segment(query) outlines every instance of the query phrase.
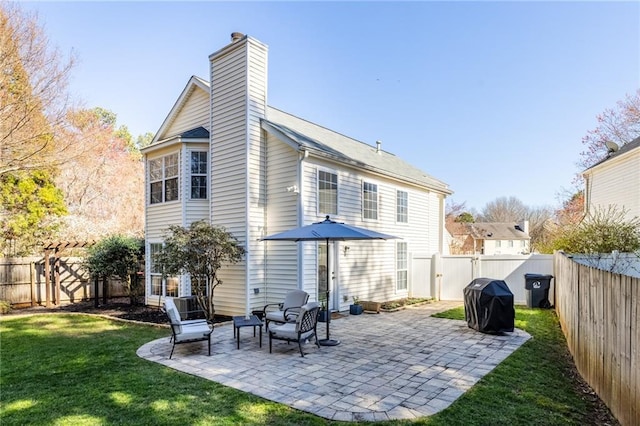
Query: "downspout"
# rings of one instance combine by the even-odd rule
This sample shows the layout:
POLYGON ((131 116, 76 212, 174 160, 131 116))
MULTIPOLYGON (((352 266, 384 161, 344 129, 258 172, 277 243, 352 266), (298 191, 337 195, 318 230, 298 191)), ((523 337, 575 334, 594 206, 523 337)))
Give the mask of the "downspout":
MULTIPOLYGON (((299 152, 297 168, 297 183, 298 191, 297 198, 298 196, 297 205, 297 226, 300 227, 304 225, 304 212, 303 197, 304 191, 303 180, 303 162, 309 155, 309 151, 302 149, 299 152)), ((303 255, 304 257, 303 243, 298 241, 297 248, 297 271, 298 289, 304 290, 304 262, 303 255)))

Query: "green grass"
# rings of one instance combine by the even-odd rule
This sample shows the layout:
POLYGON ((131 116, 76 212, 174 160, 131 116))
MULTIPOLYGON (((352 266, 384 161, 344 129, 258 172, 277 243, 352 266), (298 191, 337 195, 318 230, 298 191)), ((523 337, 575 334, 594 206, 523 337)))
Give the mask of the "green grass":
MULTIPOLYGON (((107 320, 102 318, 78 315, 35 315, 0 320, 0 425, 110 425, 114 424, 147 425, 301 425, 347 424, 326 420, 207 380, 181 373, 137 357, 135 352, 142 344, 169 334, 168 330, 107 320)), ((589 405, 581 397, 566 374, 570 367, 565 342, 552 310, 517 309, 516 326, 535 336, 446 410, 431 417, 412 422, 387 422, 382 424, 472 425, 515 424, 592 424, 589 405)), ((463 309, 447 312, 447 318, 464 318, 463 309)))

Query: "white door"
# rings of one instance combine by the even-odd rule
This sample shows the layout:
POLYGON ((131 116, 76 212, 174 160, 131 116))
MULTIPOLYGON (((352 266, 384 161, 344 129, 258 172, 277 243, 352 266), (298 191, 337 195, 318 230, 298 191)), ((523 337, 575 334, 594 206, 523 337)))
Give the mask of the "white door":
POLYGON ((339 300, 337 291, 339 280, 337 264, 338 266, 335 246, 335 242, 329 242, 329 255, 328 272, 327 269, 327 246, 325 242, 318 242, 317 247, 317 268, 318 274, 317 299, 320 304, 326 303, 327 277, 329 277, 329 289, 330 293, 329 300, 329 308, 332 310, 339 310, 339 300))

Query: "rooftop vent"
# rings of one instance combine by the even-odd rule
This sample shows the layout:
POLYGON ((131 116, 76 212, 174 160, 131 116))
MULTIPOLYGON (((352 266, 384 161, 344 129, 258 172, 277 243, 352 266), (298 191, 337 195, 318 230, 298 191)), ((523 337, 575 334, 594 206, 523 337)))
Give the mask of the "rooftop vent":
POLYGON ((376 143, 376 153, 381 154, 381 146, 382 142, 379 140, 377 140, 376 143))

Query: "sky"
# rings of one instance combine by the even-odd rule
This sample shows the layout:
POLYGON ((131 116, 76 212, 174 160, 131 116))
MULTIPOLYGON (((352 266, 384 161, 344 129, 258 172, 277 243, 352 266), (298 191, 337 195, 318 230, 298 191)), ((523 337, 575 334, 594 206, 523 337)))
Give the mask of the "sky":
POLYGON ((192 74, 208 79, 208 56, 230 42, 231 32, 241 32, 269 45, 268 104, 374 146, 379 139, 383 149, 400 157, 445 183, 455 192, 449 199, 477 211, 498 197, 516 197, 529 207, 557 207, 572 185, 583 146, 580 140, 598 124, 596 116, 640 88, 640 2, 339 2, 211 2, 21 2, 23 10, 36 12, 52 46, 57 46, 64 58, 73 53, 79 61, 72 73, 69 88, 73 98, 87 107, 102 107, 117 113, 118 125, 126 125, 134 136, 158 130, 192 74))

